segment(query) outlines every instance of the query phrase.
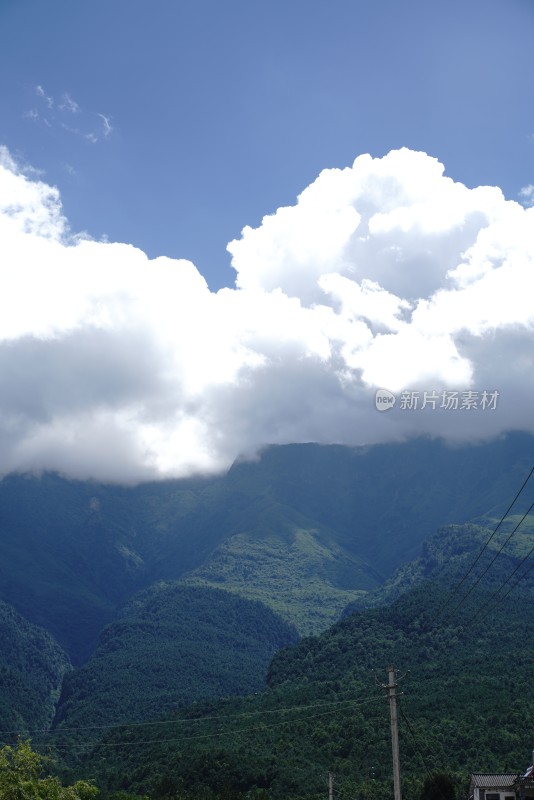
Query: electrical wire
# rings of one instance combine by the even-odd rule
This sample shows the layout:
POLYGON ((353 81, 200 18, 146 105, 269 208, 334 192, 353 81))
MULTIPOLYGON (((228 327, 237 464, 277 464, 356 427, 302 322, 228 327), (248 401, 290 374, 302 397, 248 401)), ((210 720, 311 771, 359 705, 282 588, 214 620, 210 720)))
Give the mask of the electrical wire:
POLYGON ((419 756, 426 772, 429 777, 432 775, 418 746, 417 742, 417 738, 409 721, 405 713, 401 702, 398 703, 399 710, 403 719, 407 726, 413 741, 415 751, 419 756))
MULTIPOLYGON (((399 708, 404 721, 406 722, 408 729, 413 740, 415 749, 419 756, 422 762, 428 778, 432 778, 432 772, 429 770, 421 752, 417 746, 417 738, 412 726, 405 713, 401 703, 399 701, 399 708)), ((441 789, 438 785, 438 790, 441 800, 448 800, 441 789)), ((430 751, 435 763, 439 762, 436 755, 430 751)))
POLYGON ((231 715, 205 716, 166 720, 154 720, 143 722, 117 723, 111 723, 103 725, 94 725, 56 728, 52 730, 48 729, 33 729, 22 731, 0 731, 0 734, 5 735, 58 734, 75 731, 96 730, 103 730, 149 726, 171 725, 210 721, 215 721, 231 719, 239 719, 267 714, 275 714, 290 711, 304 710, 355 703, 358 700, 342 700, 298 706, 288 706, 277 708, 231 715))
POLYGON ((449 614, 454 614, 462 605, 467 598, 480 582, 481 580, 487 573, 495 561, 502 552, 513 536, 517 531, 534 506, 534 502, 533 502, 507 538, 501 547, 494 556, 485 569, 478 577, 467 592, 463 596, 458 603, 449 614))
POLYGON ((510 587, 506 593, 496 600, 490 608, 487 607, 492 601, 501 591, 504 587, 513 577, 516 573, 530 557, 534 552, 534 545, 529 552, 507 577, 498 588, 482 606, 478 610, 471 620, 464 626, 466 630, 472 627, 472 626, 479 617, 481 612, 486 608, 486 613, 482 616, 480 621, 486 618, 490 611, 506 598, 511 592, 531 571, 534 567, 534 561, 530 566, 510 587))
MULTIPOLYGON (((236 736, 244 733, 269 730, 310 720, 336 713, 339 709, 332 709, 325 712, 267 725, 260 725, 238 729, 232 729, 206 734, 197 734, 190 736, 140 741, 120 742, 97 742, 93 741, 82 743, 73 742, 67 743, 49 743, 50 746, 58 750, 89 747, 95 750, 111 747, 126 747, 142 745, 173 743, 202 739, 219 738, 227 735, 236 736)), ((382 697, 375 697, 355 704, 354 708, 361 707, 378 701, 382 701, 382 697)), ((347 712, 353 709, 342 709, 347 712)))
POLYGON ((453 588, 432 620, 431 624, 437 621, 453 596, 455 596, 476 565, 496 534, 526 486, 534 472, 534 465, 507 509, 503 515, 471 565, 457 584, 453 588))

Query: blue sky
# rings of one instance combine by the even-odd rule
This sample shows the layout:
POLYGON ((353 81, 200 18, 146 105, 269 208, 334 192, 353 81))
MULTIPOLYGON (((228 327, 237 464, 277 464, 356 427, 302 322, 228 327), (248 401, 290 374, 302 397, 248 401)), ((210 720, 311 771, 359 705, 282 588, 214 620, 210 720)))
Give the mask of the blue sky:
POLYGON ((2 0, 0 7, 0 140, 18 160, 42 171, 43 179, 59 187, 71 228, 139 246, 149 254, 192 259, 214 290, 235 280, 226 246, 246 225, 257 226, 264 215, 295 202, 296 197, 324 168, 349 166, 361 152, 379 156, 403 146, 429 153, 444 163, 448 175, 468 185, 499 185, 510 199, 534 180, 534 74, 532 68, 534 0, 406 1, 320 0, 156 0, 103 0, 82 1, 2 0), (66 96, 79 108, 74 114, 66 96))
POLYGON ((375 0, 269 0, 52 0, 0 0, 0 474, 50 469, 75 477, 128 482, 225 470, 238 457, 256 455, 265 445, 312 441, 356 446, 426 435, 464 444, 515 430, 534 432, 534 261, 534 0, 375 0), (379 411, 376 393, 388 401, 379 411))

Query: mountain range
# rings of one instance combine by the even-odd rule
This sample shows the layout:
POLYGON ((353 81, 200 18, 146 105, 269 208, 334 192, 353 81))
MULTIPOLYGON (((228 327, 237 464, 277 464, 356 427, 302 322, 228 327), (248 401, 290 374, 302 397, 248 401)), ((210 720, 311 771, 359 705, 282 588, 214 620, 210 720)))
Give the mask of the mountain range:
MULTIPOLYGON (((454 676, 454 708, 467 701, 476 665, 504 641, 517 667, 517 636, 526 636, 531 587, 519 600, 500 606, 494 633, 484 627, 477 659, 466 655, 469 638, 460 619, 437 630, 429 616, 506 509, 533 465, 534 436, 513 433, 495 441, 454 447, 429 439, 364 448, 300 445, 267 448, 256 461, 237 462, 226 475, 130 486, 71 481, 55 474, 7 476, 0 484, 0 663, 4 740, 10 742, 15 732, 31 736, 44 747, 50 730, 65 770, 85 767, 110 791, 147 792, 163 797, 191 786, 192 774, 162 765, 166 747, 147 757, 154 767, 141 779, 127 759, 111 759, 108 771, 98 747, 109 738, 108 725, 133 742, 135 729, 119 727, 135 723, 146 739, 145 722, 181 725, 175 715, 228 716, 278 713, 277 707, 333 702, 347 704, 367 685, 370 666, 383 669, 389 659, 421 665, 442 716, 446 705, 436 665, 444 663, 454 676), (505 615, 513 611, 521 618, 510 626, 505 615)), ((304 721, 296 749, 281 735, 267 747, 249 743, 261 763, 246 759, 249 776, 204 766, 196 793, 220 793, 222 784, 246 793, 267 788, 271 794, 318 792, 319 770, 313 779, 290 778, 292 758, 314 758, 344 775, 345 791, 377 789, 378 771, 362 773, 362 758, 386 764, 387 754, 369 745, 369 721, 353 735, 361 738, 363 751, 345 742, 352 725, 344 721, 336 729, 330 767, 317 748, 328 734, 319 734, 314 723, 304 721), (357 772, 347 767, 350 752, 360 760, 357 772)), ((529 549, 533 523, 529 517, 466 604, 490 591, 508 564, 517 563, 529 549)), ((479 758, 489 760, 490 745, 486 734, 466 759, 452 759, 459 774, 479 758)), ((522 744, 510 728, 508 741, 498 747, 501 761, 519 757, 522 744)), ((188 764, 213 757, 210 728, 202 749, 188 752, 188 764)), ((494 554, 504 532, 520 517, 512 516, 487 551, 494 554)), ((237 770, 240 756, 224 744, 223 750, 237 770)), ((442 754, 457 752, 443 733, 442 754)), ((523 655, 515 686, 528 672, 523 655)), ((505 671, 502 651, 489 657, 505 671)), ((489 713, 489 689, 480 718, 489 713)))
POLYGON ((422 541, 442 524, 497 516, 531 467, 534 437, 518 434, 474 446, 450 447, 438 441, 422 439, 400 444, 360 448, 302 445, 268 448, 256 462, 236 463, 225 476, 125 487, 67 480, 52 474, 6 477, 0 483, 0 597, 33 623, 42 626, 56 638, 74 664, 83 664, 95 649, 100 631, 135 593, 161 580, 181 580, 190 584, 222 588, 265 603, 305 634, 318 633, 337 619, 347 604, 383 583, 394 570, 415 556, 422 541))
POLYGON ((283 798, 324 798, 328 773, 334 774, 336 797, 369 800, 392 796, 390 722, 385 690, 388 664, 396 666, 403 796, 407 800, 419 800, 425 777, 446 772, 455 785, 456 798, 466 798, 471 772, 523 772, 529 762, 531 743, 527 721, 534 712, 533 678, 534 648, 531 632, 534 575, 528 566, 520 569, 521 582, 504 583, 532 548, 532 528, 517 542, 511 553, 498 553, 514 526, 509 526, 490 541, 492 530, 469 524, 445 526, 426 542, 420 556, 391 580, 390 589, 401 579, 405 588, 392 603, 350 613, 319 636, 305 637, 298 644, 280 650, 271 662, 264 691, 245 697, 214 700, 163 716, 157 724, 113 727, 100 731, 101 739, 94 743, 86 730, 77 739, 73 732, 58 730, 46 739, 76 774, 95 779, 104 791, 163 798, 283 798), (462 585, 463 579, 481 552, 473 578, 462 585), (469 590, 481 574, 485 577, 471 594, 469 590))

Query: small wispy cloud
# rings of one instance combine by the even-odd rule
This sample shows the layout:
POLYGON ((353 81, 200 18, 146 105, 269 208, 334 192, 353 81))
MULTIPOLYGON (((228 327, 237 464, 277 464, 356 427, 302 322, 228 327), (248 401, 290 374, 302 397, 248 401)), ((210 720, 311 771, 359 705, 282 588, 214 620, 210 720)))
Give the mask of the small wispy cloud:
POLYGON ((92 144, 96 144, 99 140, 99 138, 97 134, 93 132, 89 132, 89 133, 82 134, 82 135, 84 139, 92 144))
POLYGON ((54 107, 54 101, 52 96, 48 96, 41 85, 37 85, 35 89, 36 94, 41 98, 42 98, 45 103, 50 110, 54 107))
POLYGON ((519 191, 519 195, 521 203, 526 207, 534 207, 534 184, 528 184, 519 191))
POLYGON ((80 138, 91 144, 95 144, 104 139, 108 139, 113 131, 113 127, 109 116, 98 112, 84 111, 80 105, 69 92, 63 92, 58 99, 45 91, 44 86, 40 84, 35 87, 35 93, 42 103, 41 108, 34 107, 24 112, 23 118, 35 123, 41 124, 49 128, 60 128, 67 133, 80 138), (68 119, 76 114, 80 122, 77 126, 73 126, 68 119))
POLYGON ((59 122, 59 127, 67 133, 76 136, 85 140, 93 144, 97 142, 98 138, 96 134, 92 132, 86 132, 76 127, 73 127, 63 122, 59 122))
POLYGON ((69 94, 65 92, 62 96, 62 101, 59 107, 60 110, 69 112, 75 114, 80 112, 80 107, 78 103, 71 98, 69 94))
POLYGON ((103 134, 104 138, 109 137, 113 130, 110 120, 110 118, 100 113, 97 115, 101 118, 103 126, 103 134))
POLYGON ((42 114, 34 108, 28 110, 23 113, 23 118, 33 122, 41 124, 49 128, 53 127, 48 118, 42 114))

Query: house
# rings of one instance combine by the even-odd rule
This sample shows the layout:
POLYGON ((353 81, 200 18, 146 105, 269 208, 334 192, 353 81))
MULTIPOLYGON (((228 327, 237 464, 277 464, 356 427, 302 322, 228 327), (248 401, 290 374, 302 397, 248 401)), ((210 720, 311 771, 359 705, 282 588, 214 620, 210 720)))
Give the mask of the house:
POLYGON ((475 773, 471 775, 469 791, 469 800, 517 800, 516 786, 515 782, 521 774, 517 772, 515 773, 475 773))
POLYGON ((469 791, 469 800, 523 800, 534 799, 534 751, 533 753, 533 764, 523 773, 472 773, 469 791))

